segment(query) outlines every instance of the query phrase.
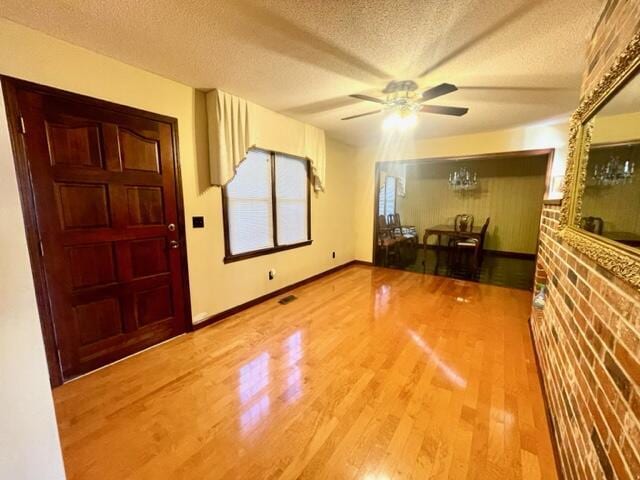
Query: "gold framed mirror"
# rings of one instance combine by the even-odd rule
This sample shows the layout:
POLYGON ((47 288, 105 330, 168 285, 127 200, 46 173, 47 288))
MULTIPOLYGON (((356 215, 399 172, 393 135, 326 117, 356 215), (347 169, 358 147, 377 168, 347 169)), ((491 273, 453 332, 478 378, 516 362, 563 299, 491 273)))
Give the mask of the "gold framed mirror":
POLYGON ((594 261, 603 268, 640 290, 640 34, 637 34, 590 93, 585 97, 571 118, 568 154, 560 223, 560 235, 565 242, 594 261))

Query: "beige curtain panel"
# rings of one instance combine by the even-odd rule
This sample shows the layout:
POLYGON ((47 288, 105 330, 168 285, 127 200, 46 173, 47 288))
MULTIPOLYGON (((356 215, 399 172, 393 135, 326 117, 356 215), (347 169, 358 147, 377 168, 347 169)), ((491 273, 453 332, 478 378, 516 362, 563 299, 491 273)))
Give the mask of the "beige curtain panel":
POLYGON ((225 185, 232 179, 238 166, 244 160, 250 148, 260 148, 309 159, 312 170, 315 191, 325 189, 326 148, 324 131, 315 127, 295 120, 216 89, 206 95, 208 126, 211 185, 225 185))

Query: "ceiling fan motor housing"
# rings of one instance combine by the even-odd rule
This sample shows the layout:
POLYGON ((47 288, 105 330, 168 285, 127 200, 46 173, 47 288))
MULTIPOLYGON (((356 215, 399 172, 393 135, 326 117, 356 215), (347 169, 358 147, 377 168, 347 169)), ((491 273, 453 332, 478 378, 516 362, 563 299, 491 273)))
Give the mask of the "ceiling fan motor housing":
POLYGON ((418 87, 415 81, 409 80, 402 81, 390 81, 382 92, 386 94, 390 94, 400 92, 408 92, 415 91, 418 87))

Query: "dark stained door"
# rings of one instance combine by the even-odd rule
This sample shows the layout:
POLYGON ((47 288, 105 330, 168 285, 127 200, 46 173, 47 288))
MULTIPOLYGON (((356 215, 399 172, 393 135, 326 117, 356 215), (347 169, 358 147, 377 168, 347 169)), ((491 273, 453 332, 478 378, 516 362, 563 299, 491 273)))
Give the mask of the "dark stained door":
POLYGON ((152 114, 124 109, 115 110, 98 102, 86 102, 71 95, 58 95, 51 92, 16 88, 17 106, 22 117, 23 143, 29 170, 41 249, 41 260, 62 374, 65 379, 91 370, 162 341, 185 331, 185 295, 178 223, 178 207, 174 137, 175 123, 159 120, 152 114))

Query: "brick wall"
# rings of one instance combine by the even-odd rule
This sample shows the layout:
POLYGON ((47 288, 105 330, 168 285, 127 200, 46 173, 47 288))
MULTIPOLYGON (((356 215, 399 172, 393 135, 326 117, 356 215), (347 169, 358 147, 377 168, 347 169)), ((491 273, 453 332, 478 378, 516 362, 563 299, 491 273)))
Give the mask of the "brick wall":
MULTIPOLYGON (((567 479, 640 479, 640 294, 596 265, 582 254, 563 244, 556 235, 561 207, 546 205, 543 210, 537 270, 537 278, 547 278, 549 291, 544 311, 533 310, 531 321, 535 345, 539 358, 559 455, 560 468, 567 479)), ((640 28, 640 0, 608 0, 594 32, 587 55, 587 64, 583 84, 583 94, 595 85, 614 57, 640 28)))
POLYGON ((640 30, 640 0, 607 0, 600 18, 593 32, 587 52, 587 63, 583 79, 582 92, 585 93, 594 86, 602 75, 608 68, 612 59, 623 49, 634 34, 640 30))
POLYGON ((638 361, 640 350, 640 296, 631 288, 611 276, 581 254, 561 244, 556 234, 560 211, 559 207, 545 206, 543 212, 537 273, 546 272, 549 291, 543 313, 535 310, 532 316, 532 328, 540 362, 560 456, 561 467, 567 479, 618 479, 640 478, 640 457, 637 452, 640 445, 640 365, 638 361))

